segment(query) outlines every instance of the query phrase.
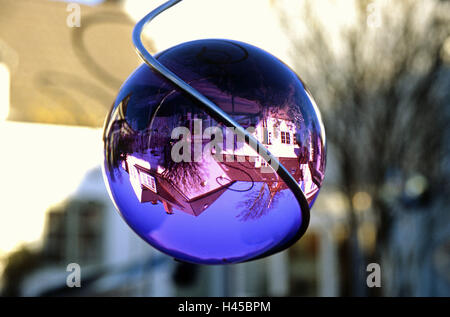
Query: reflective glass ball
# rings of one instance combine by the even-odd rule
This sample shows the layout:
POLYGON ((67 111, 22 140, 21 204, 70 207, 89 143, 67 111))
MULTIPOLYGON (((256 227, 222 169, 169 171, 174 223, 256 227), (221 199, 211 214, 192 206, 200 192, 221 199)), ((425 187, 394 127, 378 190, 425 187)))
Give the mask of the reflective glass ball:
MULTIPOLYGON (((237 263, 263 257, 284 249, 299 239, 308 226, 309 210, 302 210, 292 192, 279 176, 275 169, 217 116, 144 63, 125 81, 105 121, 104 134, 104 157, 103 172, 111 197, 124 220, 140 237, 159 250, 179 260, 196 263, 209 264, 237 263)), ((271 152, 297 181, 311 207, 321 187, 325 169, 325 136, 319 112, 312 97, 299 77, 287 66, 265 51, 241 42, 226 40, 199 40, 178 45, 156 55, 157 60, 213 102, 247 130, 271 152)))

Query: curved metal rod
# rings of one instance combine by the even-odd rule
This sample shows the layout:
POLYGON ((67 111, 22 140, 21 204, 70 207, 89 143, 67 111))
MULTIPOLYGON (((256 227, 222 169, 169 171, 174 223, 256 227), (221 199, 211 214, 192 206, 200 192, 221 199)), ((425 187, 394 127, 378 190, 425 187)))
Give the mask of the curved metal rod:
POLYGON ((270 253, 275 253, 287 247, 293 243, 304 234, 309 223, 310 211, 309 205, 302 191, 297 182, 275 156, 270 153, 263 145, 224 111, 203 95, 185 82, 175 74, 155 59, 145 48, 141 39, 141 35, 144 27, 158 15, 183 0, 169 0, 152 11, 137 23, 133 31, 132 39, 137 52, 146 64, 198 101, 204 109, 213 113, 225 124, 229 127, 234 127, 236 132, 244 136, 245 142, 264 158, 269 165, 278 167, 276 171, 280 178, 285 182, 296 198, 301 208, 302 219, 301 228, 291 240, 270 253), (273 162, 270 165, 269 161, 273 162))

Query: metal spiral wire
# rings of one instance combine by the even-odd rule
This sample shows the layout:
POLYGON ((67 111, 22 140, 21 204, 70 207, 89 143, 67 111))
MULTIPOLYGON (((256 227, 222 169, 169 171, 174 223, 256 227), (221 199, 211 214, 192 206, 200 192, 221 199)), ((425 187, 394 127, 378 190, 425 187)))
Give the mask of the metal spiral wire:
MULTIPOLYGON (((302 220, 301 227, 295 236, 288 242, 276 249, 269 252, 272 254, 288 247, 300 238, 304 233, 309 225, 310 211, 309 205, 302 191, 297 182, 293 177, 274 155, 273 155, 254 137, 223 110, 198 91, 192 87, 163 65, 146 50, 141 39, 143 28, 158 15, 168 9, 182 1, 183 0, 169 0, 152 11, 139 21, 134 28, 132 36, 133 43, 139 56, 143 59, 143 61, 153 69, 175 85, 180 89, 194 98, 199 102, 199 106, 205 110, 212 113, 220 119, 221 123, 230 127, 234 127, 236 132, 244 136, 245 142, 255 150, 269 165, 273 165, 278 167, 276 171, 279 177, 285 182, 296 198, 301 208, 302 220)), ((261 258, 270 254, 264 254, 260 256, 261 258)))

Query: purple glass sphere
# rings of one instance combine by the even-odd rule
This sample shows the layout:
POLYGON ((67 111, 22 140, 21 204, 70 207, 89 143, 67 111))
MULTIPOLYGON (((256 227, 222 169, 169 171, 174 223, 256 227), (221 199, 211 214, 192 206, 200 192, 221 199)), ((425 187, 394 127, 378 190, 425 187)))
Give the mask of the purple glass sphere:
MULTIPOLYGON (((141 237, 155 248, 182 261, 206 264, 236 263, 269 255, 290 246, 303 234, 308 224, 309 211, 301 209, 292 192, 278 175, 274 166, 269 164, 230 127, 226 127, 215 114, 205 110, 202 105, 144 63, 125 81, 106 119, 104 131, 104 175, 111 197, 124 220, 141 237)), ((325 136, 319 112, 312 97, 298 76, 287 66, 265 51, 244 43, 227 40, 200 40, 181 44, 156 55, 157 60, 212 101, 248 131, 277 158, 299 184, 311 208, 322 184, 325 168, 325 136)))

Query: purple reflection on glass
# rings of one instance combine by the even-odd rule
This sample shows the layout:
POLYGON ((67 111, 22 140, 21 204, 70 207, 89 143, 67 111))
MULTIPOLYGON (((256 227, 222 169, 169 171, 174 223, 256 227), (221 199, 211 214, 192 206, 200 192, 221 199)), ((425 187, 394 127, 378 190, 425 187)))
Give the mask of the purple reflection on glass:
MULTIPOLYGON (((154 247, 180 260, 209 264, 241 262, 270 254, 291 244, 307 224, 295 197, 276 172, 276 166, 271 166, 230 127, 225 127, 214 113, 208 113, 194 100, 143 63, 124 83, 106 120, 104 132, 104 174, 111 196, 122 216, 134 231, 154 247)), ((325 137, 318 110, 311 96, 297 75, 284 64, 266 52, 244 43, 226 40, 200 40, 179 45, 156 55, 160 62, 217 105, 245 128, 273 154, 298 182, 311 207, 322 184, 325 168, 325 137)))

